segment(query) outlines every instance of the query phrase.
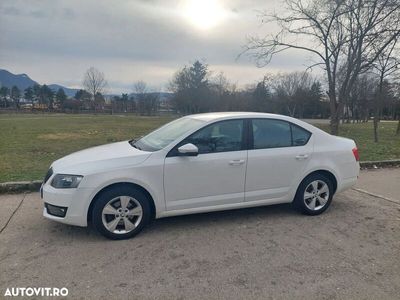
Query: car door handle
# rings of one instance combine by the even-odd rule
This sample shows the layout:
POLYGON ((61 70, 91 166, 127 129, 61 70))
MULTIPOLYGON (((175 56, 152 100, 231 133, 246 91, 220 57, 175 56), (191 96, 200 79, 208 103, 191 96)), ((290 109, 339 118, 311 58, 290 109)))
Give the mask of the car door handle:
POLYGON ((302 155, 298 155, 295 157, 298 161, 299 160, 307 159, 309 155, 307 154, 300 154, 302 155))
POLYGON ((245 163, 245 160, 232 160, 228 162, 230 163, 229 164, 234 166, 241 165, 245 163))

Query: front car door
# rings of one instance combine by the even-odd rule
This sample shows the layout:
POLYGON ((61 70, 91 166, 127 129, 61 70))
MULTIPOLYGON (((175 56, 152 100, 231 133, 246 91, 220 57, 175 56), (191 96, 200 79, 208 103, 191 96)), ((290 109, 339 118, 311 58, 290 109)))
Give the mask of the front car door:
POLYGON ((248 160, 245 191, 245 201, 271 200, 271 203, 290 201, 290 193, 293 189, 294 185, 297 185, 305 167, 313 152, 313 145, 311 133, 303 128, 284 120, 261 118, 259 119, 252 119, 249 132, 252 137, 249 139, 252 141, 248 153, 248 160))
POLYGON ((164 187, 167 210, 176 210, 212 206, 242 202, 244 201, 244 191, 247 157, 245 129, 245 121, 241 119, 219 121, 206 126, 191 135, 178 144, 170 151, 165 159, 164 170, 164 187), (198 147, 199 151, 198 156, 181 156, 177 150, 180 146, 188 143, 191 143, 198 147))

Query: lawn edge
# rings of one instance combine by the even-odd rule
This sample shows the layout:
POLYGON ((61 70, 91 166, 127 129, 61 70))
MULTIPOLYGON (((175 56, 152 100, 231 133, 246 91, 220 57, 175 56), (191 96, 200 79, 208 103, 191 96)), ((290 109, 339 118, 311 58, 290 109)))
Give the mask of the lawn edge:
POLYGON ((0 183, 0 194, 12 194, 24 192, 38 192, 43 181, 39 180, 35 180, 33 181, 28 181, 8 182, 0 183))
POLYGON ((396 167, 400 166, 400 159, 395 159, 393 160, 372 161, 366 161, 360 162, 360 165, 361 169, 370 169, 385 168, 396 167))
MULTIPOLYGON (((31 181, 27 181, 9 182, 0 183, 0 194, 12 194, 24 192, 38 192, 42 183, 42 180, 35 180, 31 181)), ((366 161, 360 162, 360 169, 376 169, 381 168, 400 167, 400 159, 396 159, 394 160, 370 161, 366 161)))

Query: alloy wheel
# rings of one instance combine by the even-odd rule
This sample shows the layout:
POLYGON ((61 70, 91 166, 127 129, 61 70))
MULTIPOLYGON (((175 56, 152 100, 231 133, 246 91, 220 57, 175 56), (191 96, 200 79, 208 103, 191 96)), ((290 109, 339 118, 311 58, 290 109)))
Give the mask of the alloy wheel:
POLYGON ((329 188, 327 184, 323 181, 319 180, 314 180, 316 181, 313 181, 307 186, 305 190, 303 199, 305 204, 307 208, 313 211, 316 211, 321 209, 325 206, 329 199, 329 188))
POLYGON ((135 199, 129 196, 119 196, 109 201, 104 207, 102 211, 102 221, 105 228, 110 232, 117 234, 125 234, 130 232, 134 230, 140 223, 142 219, 143 215, 143 211, 142 207, 139 202, 135 199))

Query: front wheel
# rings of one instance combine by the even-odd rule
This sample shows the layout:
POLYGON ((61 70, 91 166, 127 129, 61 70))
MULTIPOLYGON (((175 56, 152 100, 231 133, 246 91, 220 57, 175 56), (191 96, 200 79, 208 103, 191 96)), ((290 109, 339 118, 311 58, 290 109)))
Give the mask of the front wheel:
POLYGON ((130 238, 138 234, 150 219, 151 214, 150 211, 149 199, 147 199, 146 195, 139 190, 129 186, 117 186, 102 193, 95 202, 92 215, 92 222, 97 231, 107 238, 120 240, 130 238))
POLYGON ((318 215, 324 212, 329 206, 332 200, 333 194, 333 186, 332 181, 320 174, 312 174, 304 179, 300 185, 297 191, 295 198, 293 202, 295 208, 305 214, 310 215, 318 215))

